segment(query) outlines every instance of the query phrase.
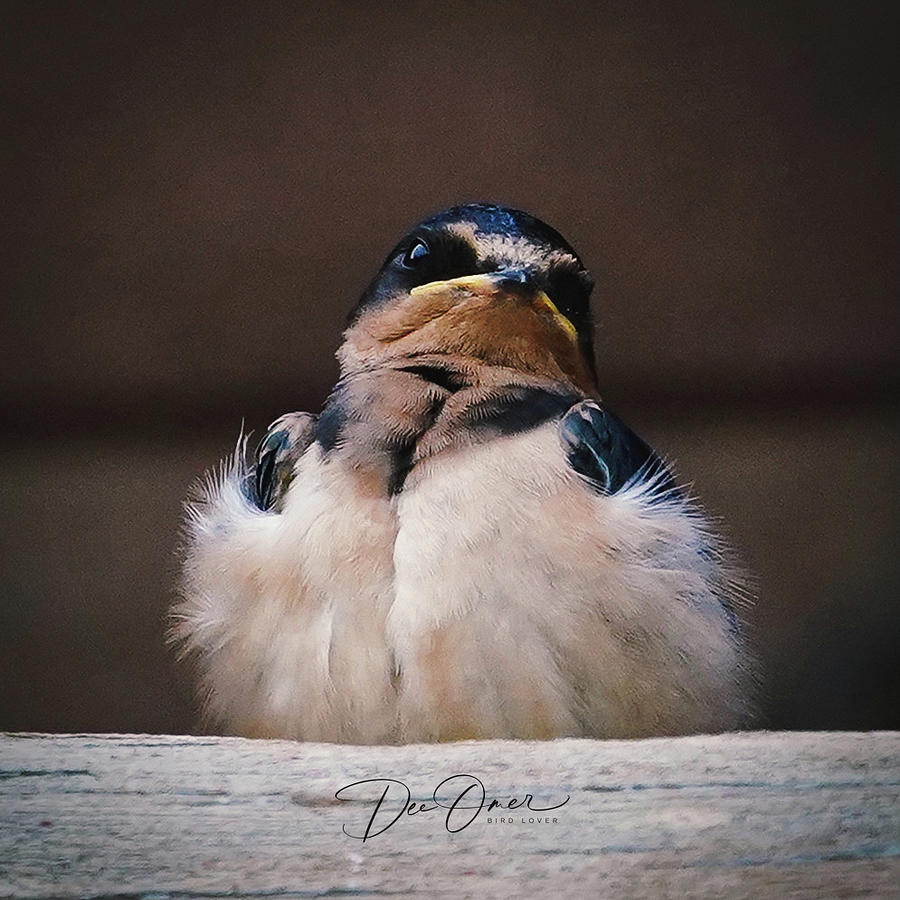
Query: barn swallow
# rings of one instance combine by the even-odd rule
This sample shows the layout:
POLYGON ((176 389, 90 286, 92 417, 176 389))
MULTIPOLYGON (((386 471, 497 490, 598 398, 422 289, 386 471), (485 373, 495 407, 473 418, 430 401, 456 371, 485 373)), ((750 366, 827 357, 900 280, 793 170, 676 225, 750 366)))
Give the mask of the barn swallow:
POLYGON ((600 400, 592 346, 591 275, 560 233, 523 211, 474 203, 450 209, 421 222, 395 246, 352 311, 338 354, 341 376, 319 414, 291 413, 273 423, 250 462, 243 443, 188 507, 182 598, 173 611, 173 639, 196 658, 207 719, 230 734, 370 744, 486 738, 635 737, 729 730, 744 725, 752 712, 750 659, 739 618, 747 595, 740 574, 694 500, 678 485, 668 465, 600 400))

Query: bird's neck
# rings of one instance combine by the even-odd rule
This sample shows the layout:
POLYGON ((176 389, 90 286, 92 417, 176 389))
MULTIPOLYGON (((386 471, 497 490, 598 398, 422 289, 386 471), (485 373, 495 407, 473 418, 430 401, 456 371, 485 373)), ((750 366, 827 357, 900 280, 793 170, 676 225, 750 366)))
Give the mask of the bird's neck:
POLYGON ((479 361, 428 354, 344 373, 327 402, 319 421, 320 442, 327 453, 350 467, 365 490, 390 496, 399 491, 412 468, 423 460, 437 454, 536 427, 547 420, 560 417, 573 404, 588 395, 566 380, 557 380, 479 361))

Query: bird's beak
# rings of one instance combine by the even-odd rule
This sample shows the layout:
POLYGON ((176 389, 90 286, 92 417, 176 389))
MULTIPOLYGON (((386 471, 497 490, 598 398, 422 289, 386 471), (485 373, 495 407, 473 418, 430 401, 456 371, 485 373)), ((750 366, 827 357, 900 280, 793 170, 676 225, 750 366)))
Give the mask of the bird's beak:
POLYGON ((577 332, 571 321, 563 315, 545 292, 535 287, 526 274, 519 270, 504 270, 498 272, 470 275, 448 280, 430 282, 410 290, 409 294, 413 297, 424 297, 455 292, 486 296, 500 294, 513 295, 529 302, 534 309, 549 314, 554 321, 573 341, 577 339, 577 332))

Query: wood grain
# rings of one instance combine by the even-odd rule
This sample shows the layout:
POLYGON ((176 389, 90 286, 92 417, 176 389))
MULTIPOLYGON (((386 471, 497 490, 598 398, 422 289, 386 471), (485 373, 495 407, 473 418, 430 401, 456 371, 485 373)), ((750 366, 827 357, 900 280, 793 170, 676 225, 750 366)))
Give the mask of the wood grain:
MULTIPOLYGON (((381 896, 424 897, 818 897, 900 897, 900 733, 759 733, 636 741, 472 742, 394 747, 357 747, 211 737, 11 734, 0 737, 0 897, 116 897, 135 898, 381 896), (347 835, 362 835, 384 785, 357 786, 336 799, 336 791, 361 779, 391 778, 407 783, 414 801, 428 805, 439 782, 457 773, 478 776, 489 800, 532 797, 532 808, 568 803, 548 813, 506 809, 456 810, 449 817, 451 829, 475 815, 469 827, 450 833, 446 809, 407 814, 376 835, 400 809, 400 786, 392 786, 365 841, 347 835)), ((438 794, 449 801, 468 783, 458 779, 438 794)))

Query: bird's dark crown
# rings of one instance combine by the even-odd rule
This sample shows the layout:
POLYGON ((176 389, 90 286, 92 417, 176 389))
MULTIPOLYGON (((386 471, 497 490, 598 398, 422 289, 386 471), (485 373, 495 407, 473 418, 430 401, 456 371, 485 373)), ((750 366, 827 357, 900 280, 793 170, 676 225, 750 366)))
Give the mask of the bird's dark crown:
POLYGON ((555 229, 526 212, 493 204, 476 203, 449 208, 421 221, 394 247, 349 317, 351 324, 367 311, 390 303, 392 299, 426 283, 472 275, 510 270, 538 289, 544 291, 574 326, 585 349, 589 352, 591 325, 589 299, 593 281, 574 249, 555 229))

